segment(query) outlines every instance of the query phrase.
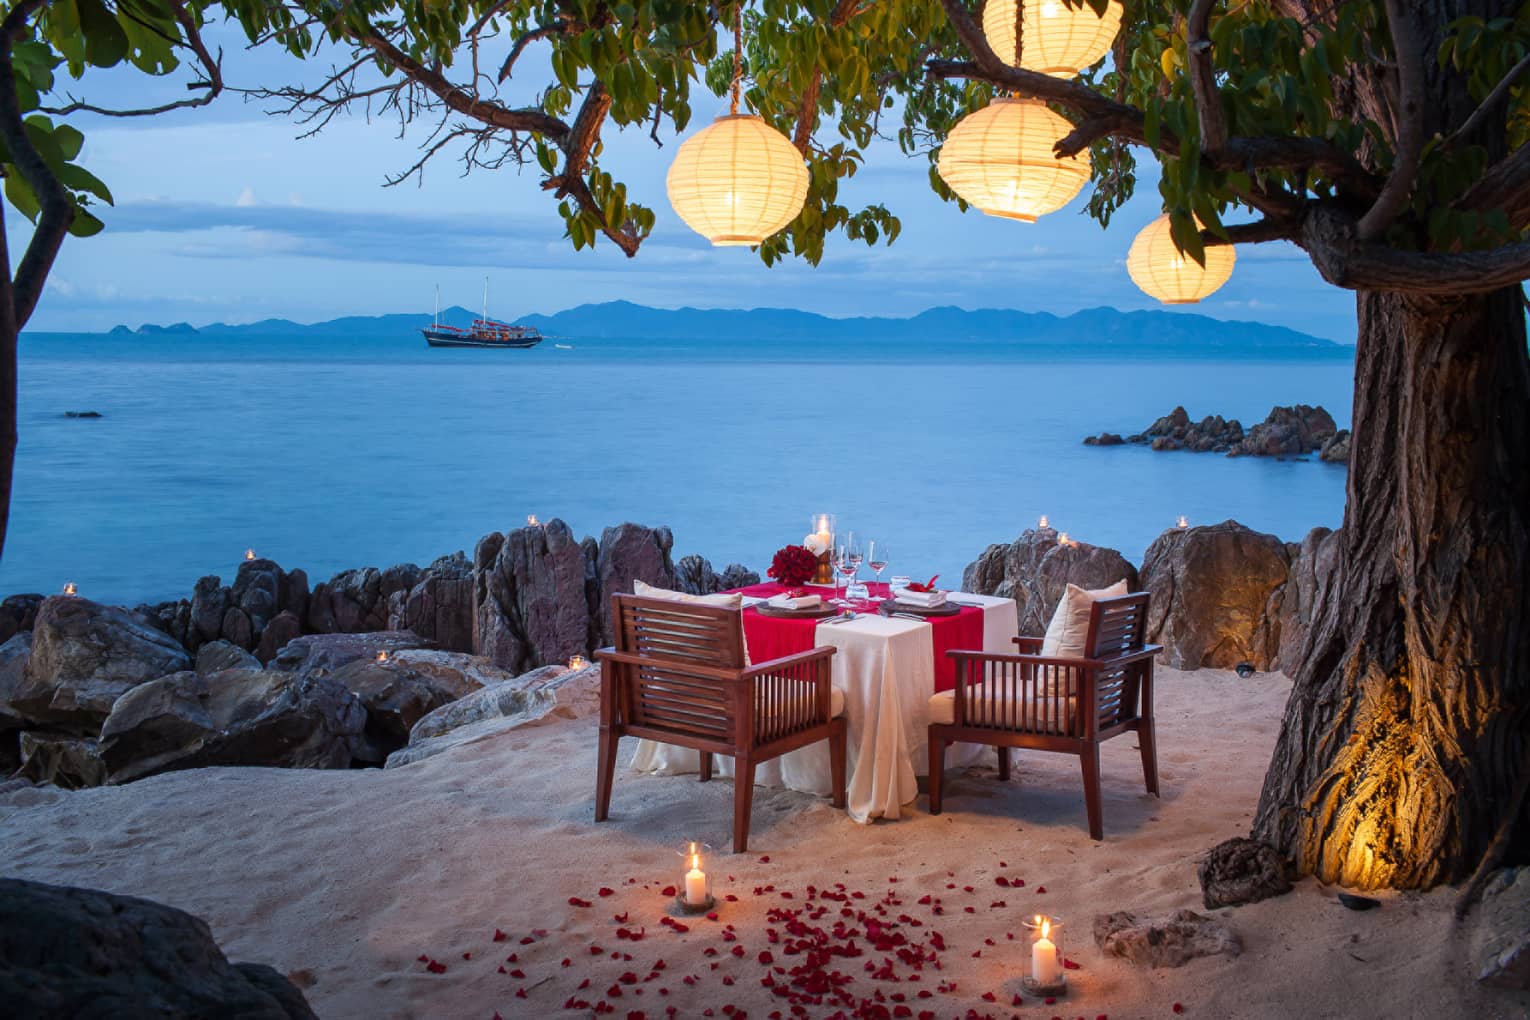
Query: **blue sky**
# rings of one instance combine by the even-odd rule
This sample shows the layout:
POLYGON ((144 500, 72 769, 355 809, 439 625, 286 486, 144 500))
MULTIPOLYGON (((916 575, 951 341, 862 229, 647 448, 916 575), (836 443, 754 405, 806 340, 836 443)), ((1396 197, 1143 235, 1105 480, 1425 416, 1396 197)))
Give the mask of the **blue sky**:
MULTIPOLYGON (((345 315, 429 310, 438 283, 444 304, 478 305, 484 275, 491 277, 493 315, 506 318, 619 298, 661 307, 795 307, 832 315, 908 315, 938 304, 1068 312, 1106 304, 1124 309, 1160 307, 1130 283, 1124 259, 1134 233, 1158 214, 1156 187, 1146 186, 1106 232, 1083 213, 1084 197, 1033 226, 959 211, 930 192, 924 158, 908 159, 890 141, 873 145, 866 167, 840 191, 849 204, 883 201, 903 220, 903 234, 892 247, 832 241, 820 267, 793 262, 767 269, 749 249, 713 248, 683 227, 664 198, 663 179, 676 140, 659 150, 643 131, 608 132, 602 165, 659 215, 655 231, 634 260, 609 245, 574 253, 535 170, 460 173, 460 165, 439 156, 420 185, 383 188, 384 176, 412 164, 423 130, 399 139, 397 120, 340 118, 314 138, 298 140, 299 124, 227 94, 208 108, 137 120, 74 119, 88 139, 82 159, 115 192, 116 208, 99 210, 107 229, 95 238, 67 240, 30 330, 105 330, 119 323, 244 322, 275 316, 310 322, 345 315)), ((1354 296, 1324 284, 1300 250, 1284 245, 1242 246, 1233 279, 1194 311, 1220 318, 1267 321, 1349 344, 1354 338, 1354 296)), ((244 52, 236 35, 220 30, 229 82, 243 86, 316 79, 328 65, 303 67, 274 54, 244 52)), ((116 71, 69 86, 78 96, 119 105, 176 93, 177 85, 116 71)), ((13 253, 25 242, 26 224, 10 209, 6 218, 13 253)), ((692 131, 725 105, 700 97, 692 131)))

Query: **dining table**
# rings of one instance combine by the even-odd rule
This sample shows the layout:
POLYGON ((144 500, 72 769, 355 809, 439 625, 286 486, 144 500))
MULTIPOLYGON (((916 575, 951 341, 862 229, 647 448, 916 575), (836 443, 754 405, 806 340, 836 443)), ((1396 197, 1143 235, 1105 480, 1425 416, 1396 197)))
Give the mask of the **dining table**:
MULTIPOLYGON (((868 584, 868 598, 851 604, 855 617, 785 618, 760 612, 757 605, 788 590, 772 582, 733 590, 743 597, 742 623, 748 660, 755 664, 821 646, 834 646, 830 682, 845 695, 848 728, 847 811, 857 822, 899 818, 918 795, 917 778, 928 773, 927 734, 930 697, 955 685, 954 665, 945 653, 955 648, 1013 653, 1018 629, 1017 605, 1012 599, 961 592, 948 592, 947 603, 959 604, 955 614, 909 617, 878 612, 878 606, 892 596, 888 584, 868 584)), ((823 795, 830 794, 830 764, 827 742, 820 742, 757 765, 755 783, 823 795)), ((674 774, 699 772, 698 752, 649 740, 639 741, 631 766, 635 771, 674 774)), ((980 745, 957 744, 947 751, 948 767, 972 765, 986 749, 980 745)), ((830 600, 837 592, 828 586, 809 586, 804 590, 830 600)), ((731 759, 717 758, 718 773, 731 776, 731 759)))

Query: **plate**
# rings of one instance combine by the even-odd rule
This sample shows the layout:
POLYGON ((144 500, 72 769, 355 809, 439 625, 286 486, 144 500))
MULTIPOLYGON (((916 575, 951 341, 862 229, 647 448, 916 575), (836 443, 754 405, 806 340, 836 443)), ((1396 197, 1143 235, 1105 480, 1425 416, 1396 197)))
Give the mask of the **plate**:
POLYGON ((837 607, 826 604, 815 607, 803 609, 791 609, 772 606, 762 602, 754 607, 756 612, 768 617, 791 619, 816 619, 836 615, 839 611, 837 607))
POLYGON ((949 602, 937 607, 925 607, 897 601, 894 605, 894 612, 905 612, 923 616, 950 616, 959 614, 964 607, 958 604, 949 602))

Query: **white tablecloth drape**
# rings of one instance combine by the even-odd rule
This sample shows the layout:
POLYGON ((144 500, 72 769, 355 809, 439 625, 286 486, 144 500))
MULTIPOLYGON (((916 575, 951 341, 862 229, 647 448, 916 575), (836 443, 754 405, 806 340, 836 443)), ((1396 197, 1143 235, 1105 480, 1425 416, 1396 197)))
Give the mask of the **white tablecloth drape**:
MULTIPOLYGON (((818 626, 815 635, 817 645, 832 645, 839 649, 833 658, 832 684, 845 692, 848 721, 848 814, 862 824, 878 817, 895 820, 917 796, 916 777, 928 773, 927 743, 928 701, 935 689, 932 627, 922 622, 866 615, 849 623, 818 626)), ((756 767, 756 783, 827 795, 831 789, 828 742, 819 742, 756 767)), ((1017 606, 1012 599, 957 593, 959 599, 984 606, 984 651, 1013 653, 1018 626, 1017 606)), ((636 771, 668 774, 695 773, 700 767, 696 751, 647 740, 639 741, 630 766, 636 771)), ((971 764, 986 748, 959 743, 947 753, 948 768, 971 764)), ((732 775, 731 759, 716 759, 720 775, 732 775)))

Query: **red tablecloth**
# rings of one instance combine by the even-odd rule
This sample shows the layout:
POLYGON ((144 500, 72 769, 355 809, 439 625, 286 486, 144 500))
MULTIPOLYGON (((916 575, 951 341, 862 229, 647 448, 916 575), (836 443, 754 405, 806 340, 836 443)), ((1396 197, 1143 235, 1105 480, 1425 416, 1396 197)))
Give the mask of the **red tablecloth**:
MULTIPOLYGON (((751 662, 760 663, 809 650, 815 646, 815 633, 820 619, 792 619, 764 616, 751 607, 743 612, 743 624, 751 662)), ((984 641, 983 610, 979 607, 963 607, 956 615, 930 617, 927 621, 932 629, 935 683, 936 692, 953 689, 955 685, 955 668, 945 652, 952 649, 982 650, 984 641)), ((771 597, 787 590, 775 581, 734 590, 742 594, 757 597, 771 597)), ((884 599, 890 596, 889 585, 872 583, 868 585, 874 599, 884 599)), ((808 590, 830 596, 830 590, 816 587, 808 590)), ((873 603, 866 603, 868 611, 875 612, 873 603)))

